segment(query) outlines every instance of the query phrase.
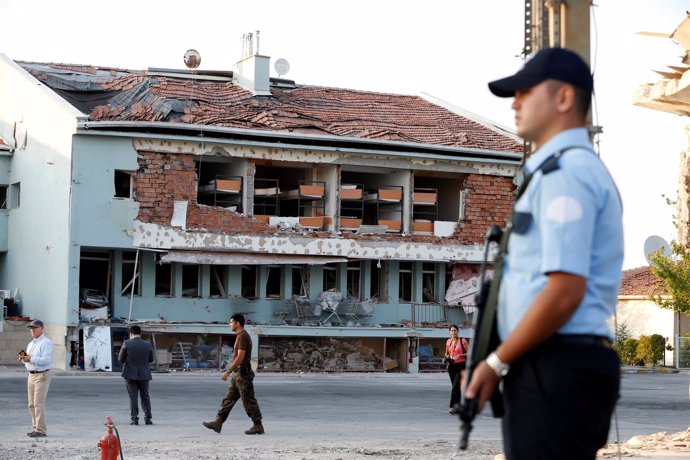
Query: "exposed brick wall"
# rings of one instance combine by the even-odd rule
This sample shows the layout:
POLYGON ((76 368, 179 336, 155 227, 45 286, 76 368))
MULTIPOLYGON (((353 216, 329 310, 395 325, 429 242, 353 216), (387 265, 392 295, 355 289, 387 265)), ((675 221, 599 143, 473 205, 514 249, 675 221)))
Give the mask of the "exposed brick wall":
POLYGON ((140 205, 140 209, 138 218, 143 221, 164 225, 169 225, 172 217, 174 201, 189 201, 191 205, 196 205, 196 180, 194 163, 190 155, 159 154, 148 152, 139 152, 139 168, 135 180, 135 186, 136 198, 140 205))
POLYGON ((188 201, 187 222, 187 229, 192 231, 196 229, 203 231, 236 234, 275 233, 275 229, 252 218, 225 209, 197 204, 197 185, 194 160, 190 154, 159 154, 151 152, 139 152, 139 169, 136 176, 135 185, 136 197, 140 205, 139 220, 169 227, 173 213, 174 201, 188 201))
POLYGON ((259 233, 268 234, 276 233, 277 229, 257 220, 252 217, 245 216, 238 213, 219 208, 201 205, 197 205, 189 207, 187 215, 187 230, 191 232, 195 230, 229 234, 255 234, 259 233))
POLYGON ((511 177, 494 176, 477 174, 470 174, 465 182, 466 198, 465 219, 457 226, 454 237, 459 243, 480 243, 484 240, 488 227, 494 224, 504 227, 510 218, 514 198, 513 191, 515 187, 511 177))
MULTIPOLYGON (((151 152, 139 152, 139 169, 136 176, 135 187, 137 200, 140 204, 139 220, 165 226, 170 226, 173 210, 174 201, 188 201, 187 230, 192 231, 232 234, 294 234, 294 230, 279 230, 245 215, 217 207, 197 204, 197 183, 193 157, 188 154, 159 154, 151 152)), ((512 211, 513 193, 512 178, 474 174, 469 174, 465 183, 467 193, 465 219, 458 224, 455 234, 450 238, 441 238, 431 235, 405 235, 393 234, 359 235, 343 232, 340 237, 366 240, 383 240, 441 244, 445 241, 470 244, 482 243, 488 227, 493 224, 504 226, 512 211)), ((309 232, 304 235, 316 238, 334 237, 329 231, 309 232)))

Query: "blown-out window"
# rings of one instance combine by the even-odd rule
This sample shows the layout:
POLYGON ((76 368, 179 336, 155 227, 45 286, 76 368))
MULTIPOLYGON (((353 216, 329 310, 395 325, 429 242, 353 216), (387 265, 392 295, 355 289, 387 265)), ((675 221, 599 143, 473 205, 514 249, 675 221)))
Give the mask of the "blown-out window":
POLYGON ((247 298, 256 298, 256 278, 257 266, 253 265, 243 265, 242 270, 241 283, 242 297, 247 298))
POLYGON ((141 265, 141 254, 140 254, 137 262, 137 251, 123 251, 122 256, 122 274, 121 295, 128 295, 132 294, 136 296, 141 295, 140 281, 141 265))
POLYGON ((436 265, 433 263, 423 263, 422 270, 422 290, 423 302, 437 302, 438 300, 436 294, 436 265))
POLYGON ((360 283, 361 275, 360 262, 347 262, 347 296, 358 299, 361 297, 361 281, 360 283))
POLYGON ((185 264, 182 267, 182 297, 200 297, 200 269, 199 265, 185 264))
POLYGON ((229 267, 224 265, 211 265, 210 296, 218 298, 218 297, 222 298, 227 297, 228 288, 227 283, 228 277, 229 267))
POLYGON ((335 264, 326 264, 323 268, 323 291, 326 291, 330 289, 335 289, 337 286, 337 269, 335 264))
POLYGON ((115 170, 114 173, 114 196, 117 198, 133 198, 133 176, 131 172, 115 170))
POLYGON ((292 290, 291 294, 299 296, 309 296, 308 273, 308 266, 297 265, 292 267, 292 290))
POLYGON ((267 267, 266 292, 266 298, 277 299, 281 298, 281 267, 277 265, 271 265, 267 267))
POLYGON ((173 297, 173 284, 172 279, 173 269, 173 264, 167 263, 157 263, 155 270, 155 295, 162 297, 173 297))
POLYGON ((408 303, 412 301, 412 279, 413 281, 412 272, 412 262, 399 262, 399 302, 404 303, 408 303))

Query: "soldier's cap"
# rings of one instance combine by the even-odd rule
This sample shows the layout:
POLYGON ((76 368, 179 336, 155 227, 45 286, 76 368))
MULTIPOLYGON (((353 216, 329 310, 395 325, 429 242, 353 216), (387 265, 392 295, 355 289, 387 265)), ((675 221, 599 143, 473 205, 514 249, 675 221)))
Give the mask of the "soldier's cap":
POLYGON ((589 66, 579 55, 572 51, 564 48, 547 48, 539 51, 527 59, 521 69, 513 75, 505 78, 490 82, 488 86, 491 92, 498 97, 513 97, 516 91, 528 89, 548 79, 553 79, 568 83, 585 91, 590 95, 593 91, 593 78, 589 66))
POLYGON ((36 319, 32 321, 27 325, 27 328, 31 328, 44 327, 44 323, 40 320, 36 319))

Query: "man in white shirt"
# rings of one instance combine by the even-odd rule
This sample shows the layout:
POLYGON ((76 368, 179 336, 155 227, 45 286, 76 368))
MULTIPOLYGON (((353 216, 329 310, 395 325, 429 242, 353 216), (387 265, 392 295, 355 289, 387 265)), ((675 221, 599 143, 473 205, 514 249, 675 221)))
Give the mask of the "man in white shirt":
POLYGON ((25 352, 20 353, 19 359, 25 366, 29 373, 27 386, 28 390, 28 406, 32 419, 32 431, 26 434, 30 437, 45 437, 47 433, 45 409, 45 403, 52 376, 50 371, 53 360, 54 346, 51 340, 43 333, 44 324, 41 320, 35 319, 28 326, 33 340, 29 343, 25 352))

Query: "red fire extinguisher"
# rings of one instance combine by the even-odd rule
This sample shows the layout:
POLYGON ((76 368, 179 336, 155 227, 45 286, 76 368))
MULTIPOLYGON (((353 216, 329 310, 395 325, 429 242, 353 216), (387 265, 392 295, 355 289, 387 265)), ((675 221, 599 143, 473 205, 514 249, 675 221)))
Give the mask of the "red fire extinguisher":
POLYGON ((105 424, 108 429, 108 433, 102 437, 98 443, 98 446, 101 451, 101 460, 117 460, 118 454, 119 454, 122 460, 122 455, 120 443, 119 434, 114 426, 112 419, 108 416, 106 416, 105 424), (113 434, 113 429, 118 435, 113 434))

